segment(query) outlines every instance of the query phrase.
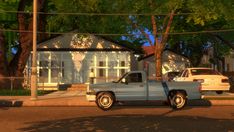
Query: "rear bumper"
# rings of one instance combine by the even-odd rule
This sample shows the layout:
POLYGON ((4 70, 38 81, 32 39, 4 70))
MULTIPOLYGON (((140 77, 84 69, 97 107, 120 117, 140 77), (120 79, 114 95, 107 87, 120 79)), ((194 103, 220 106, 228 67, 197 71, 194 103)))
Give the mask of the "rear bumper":
POLYGON ((229 91, 230 89, 230 85, 228 84, 212 85, 208 85, 202 84, 201 91, 229 91))

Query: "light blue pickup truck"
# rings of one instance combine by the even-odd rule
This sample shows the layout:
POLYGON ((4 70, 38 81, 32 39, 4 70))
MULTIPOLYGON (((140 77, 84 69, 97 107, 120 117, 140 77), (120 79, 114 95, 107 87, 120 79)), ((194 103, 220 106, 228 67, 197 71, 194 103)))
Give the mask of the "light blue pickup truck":
POLYGON ((152 81, 147 79, 147 74, 143 71, 131 71, 122 76, 118 81, 109 83, 95 84, 88 85, 86 97, 88 101, 95 101, 98 107, 104 110, 108 110, 112 107, 115 102, 120 101, 154 101, 163 100, 168 101, 169 105, 174 109, 181 109, 186 105, 187 99, 201 99, 201 95, 200 91, 201 85, 197 82, 170 82, 152 81))

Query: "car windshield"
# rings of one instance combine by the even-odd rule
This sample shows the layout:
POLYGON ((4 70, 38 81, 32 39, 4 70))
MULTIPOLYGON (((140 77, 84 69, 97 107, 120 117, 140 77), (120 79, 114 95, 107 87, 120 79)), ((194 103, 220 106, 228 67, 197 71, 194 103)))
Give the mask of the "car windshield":
POLYGON ((191 69, 191 74, 194 75, 220 75, 220 73, 212 69, 191 69))
POLYGON ((183 75, 181 74, 185 71, 184 70, 178 73, 178 75, 179 77, 183 75))

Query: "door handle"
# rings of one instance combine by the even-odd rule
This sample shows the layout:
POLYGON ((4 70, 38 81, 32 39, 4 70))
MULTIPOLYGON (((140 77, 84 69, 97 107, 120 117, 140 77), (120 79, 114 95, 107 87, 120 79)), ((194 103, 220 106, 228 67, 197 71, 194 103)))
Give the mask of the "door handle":
POLYGON ((145 85, 139 85, 139 87, 143 87, 145 85))

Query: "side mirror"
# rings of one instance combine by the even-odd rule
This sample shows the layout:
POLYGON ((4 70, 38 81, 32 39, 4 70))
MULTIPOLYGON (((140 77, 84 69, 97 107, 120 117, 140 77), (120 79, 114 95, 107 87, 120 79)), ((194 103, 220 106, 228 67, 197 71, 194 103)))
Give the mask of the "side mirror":
POLYGON ((124 78, 120 81, 123 83, 128 84, 127 80, 125 79, 127 78, 124 78))

